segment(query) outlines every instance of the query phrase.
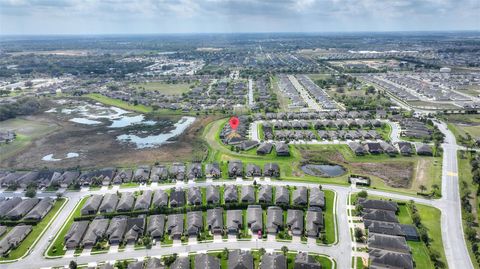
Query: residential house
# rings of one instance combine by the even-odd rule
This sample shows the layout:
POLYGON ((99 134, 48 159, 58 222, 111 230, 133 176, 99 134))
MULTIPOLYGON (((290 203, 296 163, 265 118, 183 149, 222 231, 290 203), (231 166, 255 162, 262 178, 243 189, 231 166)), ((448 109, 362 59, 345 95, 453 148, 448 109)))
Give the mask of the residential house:
POLYGON ((272 149, 273 149, 273 145, 272 143, 264 142, 265 143, 261 143, 259 147, 257 148, 256 153, 258 155, 265 155, 271 153, 272 149))
POLYGON ((233 250, 229 252, 228 267, 230 269, 253 269, 254 267, 253 261, 253 257, 250 252, 241 250, 233 250))
POLYGON ((366 154, 367 152, 367 151, 363 145, 357 142, 349 142, 348 145, 353 152, 358 156, 362 156, 366 154))
POLYGON ((134 205, 135 199, 133 194, 129 192, 124 192, 126 193, 122 193, 122 194, 116 208, 116 211, 121 212, 131 211, 132 210, 134 205))
POLYGON ((377 209, 380 210, 390 211, 394 212, 394 213, 398 211, 398 206, 396 202, 383 200, 379 200, 369 199, 359 198, 357 202, 362 208, 365 211, 377 209))
POLYGON ((229 161, 228 166, 228 171, 229 177, 233 178, 238 177, 243 177, 243 165, 241 161, 235 160, 231 160, 233 161, 229 161))
POLYGON ((147 230, 146 230, 148 235, 155 239, 158 239, 163 238, 165 228, 165 224, 166 216, 164 215, 151 215, 148 222, 147 226, 147 230))
POLYGON ((241 202, 244 203, 254 203, 255 201, 255 190, 253 186, 251 185, 243 185, 241 188, 241 202))
POLYGON ((402 253, 394 252, 378 249, 369 250, 370 268, 393 268, 412 269, 414 268, 412 255, 408 253, 402 253))
POLYGON ((108 239, 110 244, 119 244, 122 242, 124 234, 125 234, 127 226, 127 217, 123 216, 116 216, 111 219, 109 226, 106 233, 108 239))
POLYGON ((5 217, 12 220, 18 220, 22 218, 31 210, 37 205, 40 200, 41 199, 35 198, 28 198, 23 200, 15 206, 15 207, 5 214, 5 217))
POLYGON ((165 191, 161 189, 156 189, 158 190, 155 190, 152 201, 152 206, 156 208, 159 207, 164 207, 168 206, 168 195, 165 191))
POLYGON ((367 142, 366 144, 365 142, 365 147, 368 152, 372 154, 382 154, 384 151, 380 143, 376 142, 367 142))
POLYGON ((29 225, 18 225, 14 227, 0 240, 0 255, 5 255, 9 251, 16 248, 28 235, 31 231, 33 226, 29 225))
POLYGON ((137 182, 144 183, 148 182, 150 175, 150 166, 146 165, 142 165, 137 168, 133 176, 132 181, 137 182))
POLYGON ((431 146, 427 144, 419 143, 416 146, 416 151, 418 155, 429 156, 433 156, 433 150, 431 146))
POLYGON ((102 201, 103 197, 102 195, 93 195, 89 197, 83 206, 81 210, 81 214, 84 215, 91 215, 96 214, 102 201))
POLYGON ((250 163, 248 163, 246 169, 246 177, 251 177, 251 178, 255 177, 259 177, 263 174, 261 172, 261 168, 257 165, 250 163))
POLYGON ((306 214, 305 232, 306 236, 315 238, 319 238, 320 232, 324 227, 324 221, 322 209, 317 207, 309 207, 306 214))
POLYGON ((96 218, 89 224, 88 228, 85 233, 81 242, 82 246, 86 248, 91 248, 105 236, 109 223, 109 219, 100 218, 96 218))
POLYGON ((171 215, 168 215, 167 218, 166 229, 166 233, 169 234, 172 239, 177 239, 177 240, 181 239, 182 233, 183 235, 184 225, 184 214, 175 214, 171 215))
POLYGON ((190 236, 199 236, 200 233, 203 229, 203 213, 200 211, 190 211, 192 212, 187 212, 186 216, 187 220, 186 234, 190 236))
POLYGON ((397 146, 399 150, 401 155, 406 156, 411 156, 413 153, 413 148, 411 143, 409 142, 399 142, 398 141, 397 146))
POLYGON ((20 203, 21 203, 22 199, 19 197, 14 197, 9 199, 1 201, 0 202, 0 218, 3 217, 16 206, 20 203))
POLYGON ((117 194, 115 193, 107 193, 109 194, 105 194, 100 205, 99 210, 102 213, 110 213, 115 211, 117 204, 119 199, 117 194))
POLYGON ((170 206, 173 207, 181 207, 185 205, 185 192, 183 189, 179 188, 172 188, 170 194, 170 206))
POLYGON ((113 184, 120 184, 128 182, 130 182, 132 178, 133 174, 133 170, 131 169, 122 169, 116 174, 112 181, 113 184))
POLYGON ((275 204, 278 205, 286 205, 290 204, 289 191, 287 187, 283 186, 276 186, 275 189, 275 204))
POLYGON ((190 164, 187 175, 187 178, 190 180, 198 179, 203 177, 202 170, 202 164, 200 163, 194 163, 190 164))
POLYGON ((224 226, 223 221, 223 208, 215 208, 213 209, 208 209, 207 212, 207 227, 209 231, 213 234, 215 234, 222 235, 224 226))
POLYGON ((283 209, 279 207, 275 206, 271 206, 267 208, 267 218, 266 229, 268 234, 276 234, 284 228, 283 213, 283 209))
POLYGON ((196 268, 207 269, 220 269, 220 263, 219 259, 211 255, 209 255, 205 253, 200 253, 196 255, 195 256, 195 266, 196 268))
POLYGON ((247 224, 250 229, 253 235, 254 234, 261 233, 263 229, 263 211, 260 205, 249 205, 247 208, 247 224))
POLYGON ((150 206, 152 199, 152 191, 150 190, 144 190, 142 194, 138 196, 135 203, 134 210, 147 210, 151 207, 150 206))
POLYGON ((307 188, 303 186, 300 186, 295 189, 294 188, 292 195, 292 201, 294 205, 307 205, 308 199, 307 200, 308 194, 308 190, 307 188))
POLYGON ((177 257, 177 258, 172 264, 170 267, 170 269, 190 269, 190 261, 189 257, 177 257))
POLYGON ((303 234, 304 228, 304 218, 303 211, 299 210, 288 209, 287 214, 287 224, 286 224, 289 230, 292 234, 293 235, 297 236, 301 236, 303 234))
POLYGON ((189 205, 201 205, 202 203, 202 195, 201 191, 199 187, 192 187, 188 189, 187 194, 187 200, 189 205))
POLYGON ((309 206, 324 208, 325 206, 325 195, 323 191, 319 188, 313 187, 314 188, 310 188, 309 202, 309 206))
POLYGON ((235 185, 226 185, 224 188, 224 202, 227 203, 237 203, 238 201, 238 193, 237 186, 235 185))
POLYGON ((176 181, 182 181, 185 179, 186 171, 186 166, 182 163, 173 163, 170 169, 170 178, 171 178, 176 181))
POLYGON ((322 269, 321 264, 320 264, 315 260, 313 256, 308 255, 308 253, 304 252, 299 252, 296 256, 294 263, 294 269, 322 269))
POLYGON ((381 234, 371 233, 368 237, 367 244, 369 249, 378 249, 397 252, 402 253, 410 253, 410 248, 407 244, 405 237, 400 236, 396 236, 381 234))
POLYGON ((270 185, 262 185, 259 187, 258 196, 258 202, 261 203, 271 203, 272 201, 272 186, 270 185))
POLYGON ((218 163, 207 163, 205 167, 205 173, 207 178, 218 178, 221 176, 221 172, 220 167, 218 163))
POLYGON ((157 165, 153 167, 151 171, 150 178, 152 182, 158 182, 167 180, 169 175, 167 167, 163 165, 157 165))
POLYGON ((288 145, 282 142, 278 142, 275 144, 276 152, 277 156, 290 156, 290 153, 288 145))
POLYGON ((228 234, 238 234, 239 230, 243 229, 243 215, 242 210, 228 210, 226 211, 227 219, 226 217, 227 222, 227 226, 226 226, 228 234))
POLYGON ((209 185, 206 188, 206 200, 207 204, 216 204, 220 203, 220 198, 219 189, 217 186, 209 185))
POLYGON ((26 214, 24 218, 26 220, 40 220, 44 218, 52 208, 55 202, 52 198, 48 197, 44 197, 46 198, 41 199, 39 203, 35 205, 35 207, 26 214))
POLYGON ((280 177, 280 169, 278 164, 276 163, 266 163, 264 166, 263 175, 266 177, 276 177, 274 178, 280 177))
POLYGON ((267 253, 262 256, 261 261, 259 267, 261 269, 287 269, 287 261, 285 255, 278 253, 267 253))
POLYGON ((124 237, 124 242, 128 244, 134 244, 139 238, 143 236, 145 227, 145 216, 141 215, 136 217, 131 217, 127 219, 127 223, 126 230, 124 237))
POLYGON ((67 249, 73 249, 79 247, 82 240, 84 234, 88 227, 89 223, 89 221, 76 221, 71 224, 69 231, 66 234, 64 238, 64 244, 67 249))

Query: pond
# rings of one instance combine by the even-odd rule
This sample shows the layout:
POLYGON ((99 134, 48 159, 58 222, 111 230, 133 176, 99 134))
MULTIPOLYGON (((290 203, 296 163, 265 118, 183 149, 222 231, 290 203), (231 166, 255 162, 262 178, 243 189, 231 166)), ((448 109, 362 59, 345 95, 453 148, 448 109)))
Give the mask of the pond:
POLYGON ((337 177, 343 175, 346 171, 343 167, 339 165, 327 164, 306 164, 301 166, 301 170, 305 173, 309 175, 320 177, 337 177))
POLYGON ((125 134, 117 136, 117 140, 122 142, 131 143, 135 144, 136 148, 151 148, 156 147, 169 142, 173 138, 181 134, 195 121, 195 117, 183 116, 178 122, 174 124, 174 129, 167 133, 163 133, 155 135, 150 135, 143 137, 137 135, 129 134, 125 134))

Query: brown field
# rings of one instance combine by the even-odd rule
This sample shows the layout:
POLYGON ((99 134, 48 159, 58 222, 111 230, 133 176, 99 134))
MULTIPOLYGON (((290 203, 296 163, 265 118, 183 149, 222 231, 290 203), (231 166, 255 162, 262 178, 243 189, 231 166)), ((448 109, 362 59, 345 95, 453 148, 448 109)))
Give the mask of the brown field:
MULTIPOLYGON (((175 162, 190 161, 204 158, 207 152, 201 139, 202 129, 213 118, 205 117, 200 117, 181 135, 174 142, 155 148, 137 149, 131 145, 119 143, 116 139, 118 132, 110 130, 103 126, 88 126, 76 124, 68 121, 56 121, 57 130, 39 137, 33 138, 29 145, 14 152, 0 161, 0 168, 30 169, 47 167, 52 168, 97 167, 106 167, 110 166, 127 167, 142 164, 152 164, 156 162, 175 162), (53 153, 55 158, 60 158, 70 152, 80 153, 78 158, 64 158, 59 161, 43 161, 42 157, 53 153)), ((52 116, 47 113, 29 117, 29 119, 38 123, 49 123, 53 121, 52 116)))

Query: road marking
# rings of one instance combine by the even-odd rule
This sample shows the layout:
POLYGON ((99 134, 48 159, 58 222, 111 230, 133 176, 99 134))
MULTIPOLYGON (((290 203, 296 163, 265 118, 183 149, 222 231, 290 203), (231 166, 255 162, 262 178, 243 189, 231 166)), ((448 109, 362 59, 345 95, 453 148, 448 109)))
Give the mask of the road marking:
POLYGON ((458 176, 458 173, 452 172, 450 171, 446 173, 448 174, 446 175, 451 176, 458 176))

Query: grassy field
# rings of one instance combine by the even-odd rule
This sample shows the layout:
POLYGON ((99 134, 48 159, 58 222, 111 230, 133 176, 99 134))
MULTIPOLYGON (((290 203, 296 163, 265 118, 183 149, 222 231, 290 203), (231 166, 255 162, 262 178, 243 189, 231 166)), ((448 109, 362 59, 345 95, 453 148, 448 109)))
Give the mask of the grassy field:
POLYGON ((69 216, 64 225, 51 244, 47 250, 47 256, 52 257, 56 257, 63 256, 66 252, 64 248, 64 238, 70 228, 70 227, 73 222, 75 217, 79 217, 81 214, 81 209, 89 197, 90 196, 87 196, 82 199, 76 206, 74 210, 69 216))
POLYGON ((146 82, 131 84, 129 85, 135 88, 140 90, 151 91, 157 91, 163 94, 168 95, 180 95, 183 93, 190 91, 190 88, 191 84, 185 83, 170 83, 155 81, 151 81, 153 82, 146 82))
POLYGON ((453 132, 458 142, 460 136, 465 137, 468 132, 473 138, 480 138, 480 114, 455 114, 453 115, 448 115, 444 116, 444 117, 448 124, 449 129, 453 132))
POLYGON ((335 224, 334 217, 334 203, 335 193, 332 191, 328 190, 324 190, 325 196, 325 209, 324 213, 325 225, 326 240, 327 244, 332 244, 336 242, 335 224))
POLYGON ((33 226, 32 230, 28 236, 23 240, 17 248, 13 250, 9 253, 8 257, 0 257, 0 262, 5 261, 10 261, 21 258, 31 250, 35 245, 38 238, 43 235, 43 234, 49 226, 51 221, 62 207, 66 201, 66 199, 62 198, 57 200, 49 213, 37 224, 33 226))
POLYGON ((40 121, 36 121, 30 120, 23 118, 16 118, 0 122, 0 130, 9 130, 13 131, 17 134, 16 139, 12 142, 8 144, 0 144, 0 162, 11 157, 12 156, 26 148, 36 139, 44 136, 59 129, 59 126, 53 123, 40 121))
MULTIPOLYGON (((480 209, 479 196, 474 195, 476 192, 476 185, 473 184, 471 169, 471 167, 467 153, 464 157, 462 153, 459 153, 458 159, 459 179, 460 185, 461 187, 464 181, 466 184, 465 188, 460 188, 461 195, 464 195, 467 190, 471 192, 470 198, 471 197, 470 203, 474 206, 476 205, 476 210, 477 214, 476 218, 477 222, 480 221, 479 213, 480 209)), ((480 268, 480 264, 477 261, 474 255, 472 248, 472 244, 469 240, 465 239, 467 246, 474 268, 480 268)), ((467 224, 465 218, 465 214, 467 213, 462 207, 463 227, 465 230, 467 224)), ((480 228, 476 227, 477 234, 480 232, 480 228)))
POLYGON ((272 76, 271 78, 270 76, 270 83, 272 86, 273 92, 277 94, 278 101, 279 103, 279 111, 282 111, 286 112, 291 110, 288 107, 288 106, 291 102, 289 98, 284 95, 280 90, 278 86, 278 79, 276 76, 272 76))
POLYGON ((110 98, 100 94, 93 93, 91 94, 84 95, 87 97, 103 104, 118 107, 127 110, 142 113, 149 113, 153 111, 153 108, 151 107, 146 106, 142 105, 136 105, 117 99, 110 98))

